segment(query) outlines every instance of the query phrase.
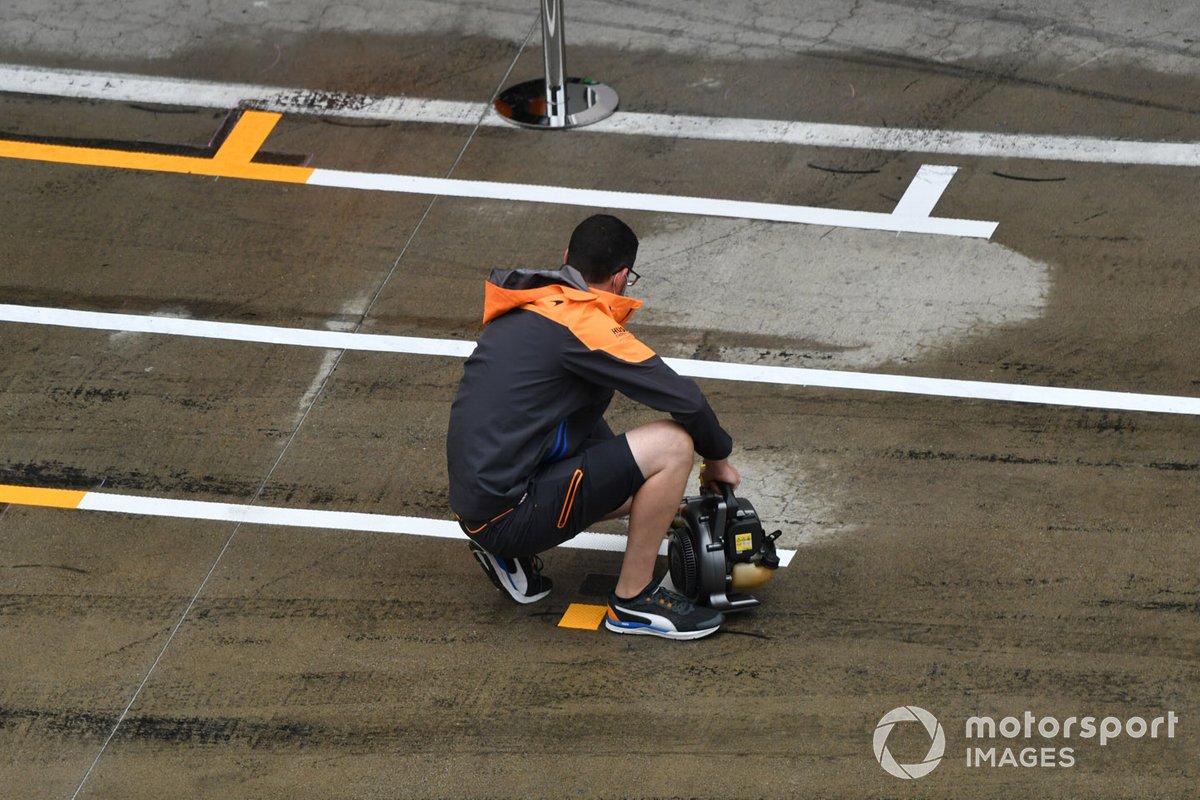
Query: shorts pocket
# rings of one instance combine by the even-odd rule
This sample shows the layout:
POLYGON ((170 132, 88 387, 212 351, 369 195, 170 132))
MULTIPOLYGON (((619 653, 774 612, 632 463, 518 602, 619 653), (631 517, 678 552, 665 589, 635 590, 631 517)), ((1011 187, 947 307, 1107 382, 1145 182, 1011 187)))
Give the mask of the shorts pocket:
POLYGON ((557 528, 562 529, 566 526, 569 520, 576 494, 583 477, 583 473, 582 469, 576 469, 573 474, 565 497, 560 515, 557 522, 557 528))

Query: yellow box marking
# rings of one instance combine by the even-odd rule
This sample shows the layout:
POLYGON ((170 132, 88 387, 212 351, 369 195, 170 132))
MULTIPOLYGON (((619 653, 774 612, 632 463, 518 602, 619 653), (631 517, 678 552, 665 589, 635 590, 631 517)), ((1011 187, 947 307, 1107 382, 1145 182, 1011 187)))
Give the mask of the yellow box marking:
POLYGON ((82 501, 87 492, 80 491, 24 487, 0 484, 0 503, 72 509, 77 508, 82 501))
POLYGON ((558 624, 559 627, 587 630, 597 630, 600 626, 607 611, 607 607, 587 604, 571 603, 558 624))
POLYGON ((735 536, 735 551, 739 553, 753 549, 753 537, 752 533, 740 533, 735 536))
POLYGON ((214 161, 245 164, 250 162, 262 146, 282 115, 278 113, 268 112, 245 111, 229 133, 214 157, 214 161))
POLYGON ((254 163, 250 161, 280 118, 279 114, 263 112, 245 112, 214 158, 207 158, 131 152, 98 148, 79 147, 0 140, 0 157, 78 165, 249 179, 277 182, 304 183, 312 176, 313 168, 254 163))

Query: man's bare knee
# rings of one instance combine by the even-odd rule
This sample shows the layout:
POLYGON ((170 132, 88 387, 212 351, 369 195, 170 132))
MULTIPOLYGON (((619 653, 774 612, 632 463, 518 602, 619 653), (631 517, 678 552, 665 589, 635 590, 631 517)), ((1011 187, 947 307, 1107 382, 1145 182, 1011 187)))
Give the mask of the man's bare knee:
POLYGON ((675 421, 659 420, 629 431, 626 436, 632 453, 645 478, 666 470, 690 470, 694 461, 694 443, 687 431, 675 421))

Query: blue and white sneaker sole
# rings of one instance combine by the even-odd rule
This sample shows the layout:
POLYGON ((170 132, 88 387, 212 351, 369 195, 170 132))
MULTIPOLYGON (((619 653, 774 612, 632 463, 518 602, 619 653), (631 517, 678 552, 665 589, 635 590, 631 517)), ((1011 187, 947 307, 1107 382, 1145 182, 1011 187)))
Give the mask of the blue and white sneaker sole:
POLYGON ((525 595, 523 588, 517 586, 511 573, 500 563, 498 559, 475 545, 471 545, 471 551, 479 562, 493 584, 516 602, 523 604, 530 604, 538 601, 550 595, 550 589, 533 595, 525 595))
POLYGON ((606 616, 605 621, 605 627, 614 633, 640 635, 649 635, 676 640, 692 640, 702 638, 718 631, 720 627, 719 625, 709 628, 700 629, 693 631, 682 631, 657 627, 643 623, 621 622, 613 620, 606 616))

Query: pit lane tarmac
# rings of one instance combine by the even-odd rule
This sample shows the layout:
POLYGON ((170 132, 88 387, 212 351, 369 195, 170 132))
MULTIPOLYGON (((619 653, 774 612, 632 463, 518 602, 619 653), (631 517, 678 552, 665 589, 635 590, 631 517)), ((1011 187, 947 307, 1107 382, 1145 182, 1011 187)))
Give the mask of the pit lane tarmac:
MULTIPOLYGON (((1177 411, 1198 397, 1195 167, 599 132, 541 135, 482 123, 354 118, 331 112, 399 95, 483 106, 504 82, 537 74, 536 8, 502 13, 490 35, 454 19, 410 33, 326 22, 305 34, 271 18, 214 36, 196 19, 168 28, 208 38, 166 42, 149 60, 121 54, 80 6, 68 44, 6 38, 0 60, 22 67, 292 89, 325 106, 282 115, 218 159, 235 110, 185 96, 134 101, 26 92, 0 94, 2 141, 125 153, 124 164, 101 166, 50 158, 0 157, 5 250, 0 303, 55 312, 95 312, 194 328, 208 323, 436 343, 450 354, 183 335, 124 326, 0 322, 0 484, 49 494, 9 496, 0 513, 0 778, 16 797, 792 797, 1188 796, 1197 774, 1196 416, 1177 411), (435 536, 291 525, 286 518, 143 513, 188 504, 448 523, 442 438, 463 350, 478 335, 482 280, 490 266, 555 265, 568 232, 592 207, 561 202, 564 189, 894 215, 925 166, 955 168, 923 216, 996 223, 990 238, 840 227, 637 207, 619 211, 641 235, 645 308, 632 328, 663 355, 689 362, 792 370, 793 382, 700 379, 735 441, 746 493, 795 557, 761 593, 763 608, 733 618, 719 636, 684 646, 559 627, 567 605, 601 603, 619 556, 603 549, 560 549, 545 556, 557 590, 544 606, 514 608, 490 588, 460 542, 435 536), (1180 715, 1176 737, 1077 743, 1074 767, 967 767, 964 720, 1022 714, 1051 715, 1180 715), (928 709, 945 727, 946 757, 928 776, 905 782, 881 769, 871 738, 885 712, 908 705, 928 709), (316 186, 247 176, 310 170, 549 188, 545 201, 316 186), (1002 386, 1027 402, 816 383, 800 371, 1002 386), (145 156, 206 159, 222 169, 162 171, 145 156), (1107 393, 1112 403, 1053 403, 1048 390, 1107 393), (79 507, 85 494, 114 506, 106 512, 79 507)), ((668 46, 656 17, 625 27, 583 8, 573 61, 621 90, 623 113, 1185 143, 1198 140, 1195 54, 1094 18, 1049 25, 1037 9, 991 16, 968 7, 906 9, 944 35, 943 47, 869 39, 897 23, 881 4, 822 44, 771 20, 731 25, 714 9, 681 9, 681 40, 668 46)), ((919 762, 931 745, 920 726, 899 724, 886 742, 898 762, 919 762)), ((610 417, 619 430, 653 417, 620 401, 610 417)))

